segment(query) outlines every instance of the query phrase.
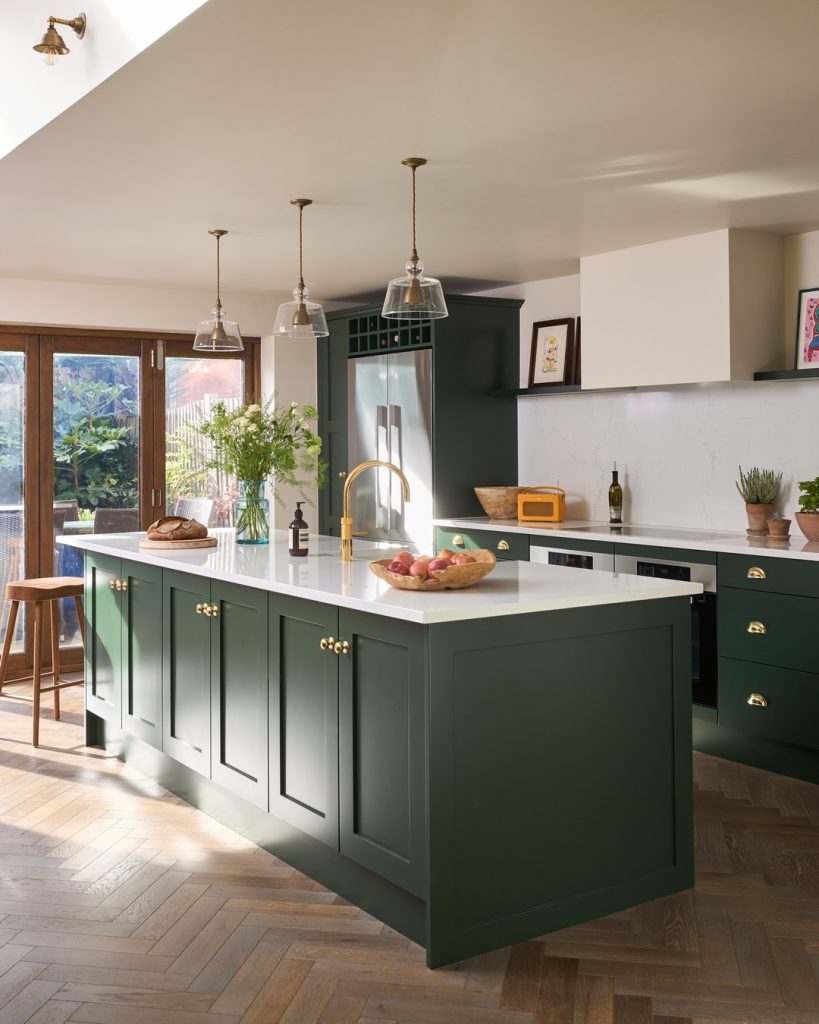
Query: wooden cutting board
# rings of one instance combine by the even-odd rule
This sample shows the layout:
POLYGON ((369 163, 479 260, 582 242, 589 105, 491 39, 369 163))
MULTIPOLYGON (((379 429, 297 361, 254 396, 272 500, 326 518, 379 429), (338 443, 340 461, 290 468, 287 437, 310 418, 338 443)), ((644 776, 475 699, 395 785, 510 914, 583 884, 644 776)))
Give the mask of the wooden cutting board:
POLYGON ((140 548, 158 550, 202 548, 217 547, 217 537, 206 537, 204 538, 181 540, 157 541, 146 538, 140 540, 139 545, 140 548))

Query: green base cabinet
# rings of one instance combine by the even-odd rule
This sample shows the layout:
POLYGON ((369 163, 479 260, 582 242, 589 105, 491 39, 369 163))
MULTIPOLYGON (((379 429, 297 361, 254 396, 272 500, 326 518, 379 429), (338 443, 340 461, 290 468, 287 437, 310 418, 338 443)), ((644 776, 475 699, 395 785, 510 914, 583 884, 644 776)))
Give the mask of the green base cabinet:
POLYGON ((96 554, 86 556, 85 573, 85 606, 86 630, 85 653, 86 706, 89 711, 110 724, 119 727, 122 723, 122 597, 114 588, 121 571, 121 559, 96 554))

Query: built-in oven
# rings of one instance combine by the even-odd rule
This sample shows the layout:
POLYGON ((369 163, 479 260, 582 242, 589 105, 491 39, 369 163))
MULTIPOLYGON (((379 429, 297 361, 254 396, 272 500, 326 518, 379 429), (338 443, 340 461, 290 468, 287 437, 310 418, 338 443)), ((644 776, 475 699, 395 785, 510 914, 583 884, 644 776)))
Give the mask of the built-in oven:
POLYGON ((649 555, 622 553, 618 550, 615 557, 615 571, 654 578, 697 582, 703 584, 704 592, 691 598, 692 686, 692 698, 694 703, 709 708, 717 708, 716 576, 716 565, 663 559, 649 555))
POLYGON ((544 543, 539 537, 536 541, 533 537, 530 541, 530 561, 544 564, 565 566, 575 568, 593 570, 614 571, 614 559, 613 548, 609 545, 607 550, 599 550, 590 546, 580 545, 572 548, 544 543))

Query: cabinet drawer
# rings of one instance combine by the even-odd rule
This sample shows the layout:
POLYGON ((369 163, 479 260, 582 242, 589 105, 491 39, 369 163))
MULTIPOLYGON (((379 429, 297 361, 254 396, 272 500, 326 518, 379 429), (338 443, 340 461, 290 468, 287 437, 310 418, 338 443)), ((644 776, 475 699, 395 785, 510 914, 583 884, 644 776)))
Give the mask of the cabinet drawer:
POLYGON ((718 559, 718 579, 720 585, 750 590, 819 598, 819 562, 784 558, 765 558, 749 555, 719 554, 718 559))
POLYGON ((819 750, 819 675, 803 672, 754 664, 722 657, 719 660, 719 724, 747 733, 774 740, 819 750), (767 706, 748 705, 748 699, 753 694, 765 701, 767 706))
POLYGON ((461 531, 437 527, 436 532, 436 549, 448 548, 452 550, 487 549, 492 551, 499 560, 529 560, 529 537, 524 534, 479 530, 461 531))
POLYGON ((815 627, 819 613, 819 600, 778 594, 755 594, 750 591, 720 587, 718 594, 718 647, 720 655, 731 658, 811 672, 819 672, 819 655, 816 644, 815 627))

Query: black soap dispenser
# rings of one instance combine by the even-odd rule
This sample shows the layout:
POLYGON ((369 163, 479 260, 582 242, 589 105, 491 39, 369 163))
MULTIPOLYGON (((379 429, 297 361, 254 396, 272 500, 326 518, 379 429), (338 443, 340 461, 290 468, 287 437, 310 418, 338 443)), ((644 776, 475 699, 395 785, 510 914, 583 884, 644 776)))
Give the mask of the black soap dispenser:
POLYGON ((292 556, 306 556, 308 553, 309 535, 309 527, 303 517, 301 506, 304 502, 296 502, 295 517, 291 523, 289 529, 289 554, 292 556))

